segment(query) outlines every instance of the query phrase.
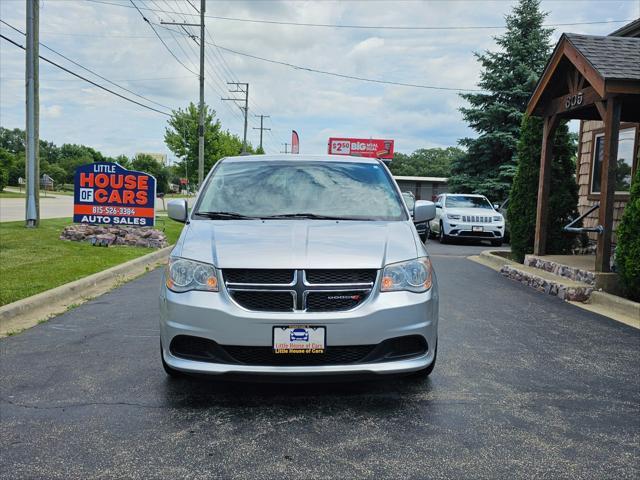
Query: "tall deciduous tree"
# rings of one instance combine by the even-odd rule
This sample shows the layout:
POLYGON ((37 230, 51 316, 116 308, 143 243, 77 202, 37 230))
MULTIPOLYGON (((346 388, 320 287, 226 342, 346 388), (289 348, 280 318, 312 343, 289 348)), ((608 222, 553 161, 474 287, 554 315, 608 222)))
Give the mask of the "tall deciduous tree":
POLYGON ((422 176, 449 177, 451 170, 451 164, 464 155, 464 151, 456 147, 449 147, 445 149, 441 148, 427 148, 419 149, 408 155, 400 153, 396 153, 393 160, 389 165, 391 172, 395 175, 422 176))
MULTIPOLYGON (((191 102, 186 109, 175 110, 168 122, 168 126, 165 130, 165 142, 167 146, 180 160, 181 170, 187 172, 190 184, 196 184, 198 176, 198 107, 191 102)), ((216 112, 205 105, 204 141, 204 157, 205 175, 219 159, 228 156, 240 155, 242 149, 242 141, 236 136, 227 131, 223 130, 220 121, 215 119, 216 112)), ((247 151, 252 152, 252 148, 248 146, 247 151)))
POLYGON ((461 94, 470 105, 461 109, 464 118, 478 134, 478 138, 463 138, 459 143, 467 149, 467 155, 454 162, 450 182, 451 191, 484 194, 492 199, 506 198, 516 171, 514 155, 517 147, 522 117, 531 94, 550 54, 550 37, 552 29, 544 28, 543 23, 547 14, 540 11, 540 0, 520 0, 506 19, 506 33, 495 38, 499 51, 475 54, 482 67, 478 86, 485 92, 461 94))

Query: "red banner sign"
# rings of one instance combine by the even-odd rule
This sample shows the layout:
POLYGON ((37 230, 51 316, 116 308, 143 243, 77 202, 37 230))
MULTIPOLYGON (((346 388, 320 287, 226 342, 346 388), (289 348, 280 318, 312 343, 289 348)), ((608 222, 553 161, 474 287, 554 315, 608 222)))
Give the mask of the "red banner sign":
POLYGON ((299 138, 298 133, 294 130, 292 130, 292 134, 291 151, 292 154, 299 154, 299 138))
POLYGON ((374 139, 338 138, 330 138, 328 144, 328 153, 335 155, 345 155, 366 157, 384 159, 392 159, 394 151, 394 140, 374 139))

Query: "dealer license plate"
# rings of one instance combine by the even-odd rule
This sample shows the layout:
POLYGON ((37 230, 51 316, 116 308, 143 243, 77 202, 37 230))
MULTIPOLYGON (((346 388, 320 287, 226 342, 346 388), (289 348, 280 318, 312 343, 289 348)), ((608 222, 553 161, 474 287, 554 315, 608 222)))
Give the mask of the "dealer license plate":
POLYGON ((323 354, 325 350, 326 327, 294 325, 292 326, 275 326, 273 329, 273 345, 274 353, 279 354, 323 354))
POLYGON ((482 232, 484 228, 482 227, 484 226, 472 226, 472 231, 475 232, 482 232))

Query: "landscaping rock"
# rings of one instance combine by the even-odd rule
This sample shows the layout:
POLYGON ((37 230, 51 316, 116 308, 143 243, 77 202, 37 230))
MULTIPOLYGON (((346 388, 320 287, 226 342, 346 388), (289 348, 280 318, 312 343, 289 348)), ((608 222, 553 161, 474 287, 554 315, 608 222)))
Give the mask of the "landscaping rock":
POLYGON ((168 246, 166 235, 162 232, 156 229, 149 227, 117 226, 106 226, 82 224, 74 224, 65 227, 60 236, 60 240, 77 241, 84 241, 96 246, 124 245, 151 248, 163 248, 168 246))
POLYGON ((499 272, 503 275, 517 281, 536 290, 549 295, 556 296, 564 300, 571 301, 586 302, 589 298, 594 289, 592 285, 576 286, 570 286, 562 284, 560 277, 557 281, 549 280, 529 272, 518 269, 517 266, 504 265, 499 272))

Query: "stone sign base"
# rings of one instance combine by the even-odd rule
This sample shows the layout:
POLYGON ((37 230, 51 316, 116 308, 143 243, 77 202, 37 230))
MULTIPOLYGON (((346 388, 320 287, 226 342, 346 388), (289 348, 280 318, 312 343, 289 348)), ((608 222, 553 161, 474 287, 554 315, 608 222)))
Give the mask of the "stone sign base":
POLYGON ((81 224, 74 224, 65 227, 60 236, 60 240, 79 241, 84 241, 96 246, 124 245, 151 248, 163 248, 168 246, 166 235, 162 232, 153 228, 149 227, 109 226, 81 224))

